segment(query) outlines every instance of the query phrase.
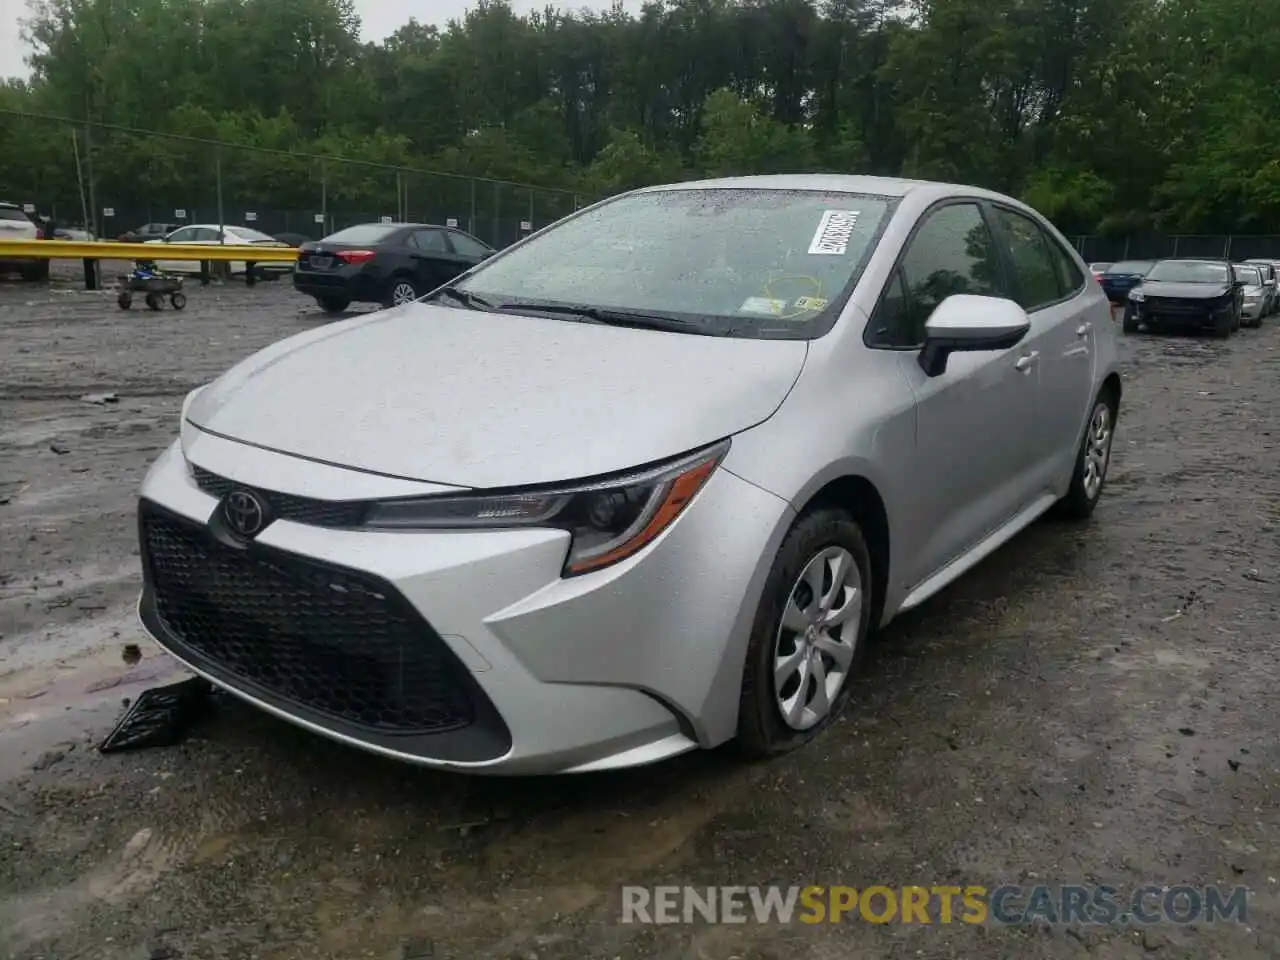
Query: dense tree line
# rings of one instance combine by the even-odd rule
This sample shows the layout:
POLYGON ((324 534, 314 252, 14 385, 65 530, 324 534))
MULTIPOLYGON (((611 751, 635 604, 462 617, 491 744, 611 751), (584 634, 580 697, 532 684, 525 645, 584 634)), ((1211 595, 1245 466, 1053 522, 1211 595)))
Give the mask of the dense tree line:
MULTIPOLYGON (((1274 117, 1280 22, 1255 0, 667 0, 633 15, 546 12, 520 17, 500 0, 480 0, 463 20, 440 28, 411 21, 383 43, 363 43, 350 0, 36 0, 25 28, 34 46, 31 81, 0 88, 0 106, 275 148, 569 188, 591 196, 650 182, 710 174, 820 170, 941 178, 985 185, 1023 196, 1070 232, 1280 230, 1280 120, 1274 117)), ((90 146, 100 193, 209 191, 209 148, 102 131, 90 146)), ((76 176, 69 135, 0 113, 0 190, 60 190, 76 176)), ((228 189, 241 198, 281 207, 314 205, 316 163, 286 156, 241 154, 227 164, 228 189)), ((379 169, 337 165, 325 170, 325 188, 334 203, 395 189, 379 169)))

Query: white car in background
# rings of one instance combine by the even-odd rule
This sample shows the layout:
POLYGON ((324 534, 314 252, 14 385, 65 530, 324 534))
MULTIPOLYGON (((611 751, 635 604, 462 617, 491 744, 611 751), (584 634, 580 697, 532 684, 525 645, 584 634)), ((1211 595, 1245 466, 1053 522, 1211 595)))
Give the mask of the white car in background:
MULTIPOLYGON (((146 241, 144 245, 183 244, 216 246, 221 244, 266 246, 288 248, 288 244, 255 229, 242 226, 223 226, 204 224, 194 224, 181 227, 162 238, 146 241)), ((201 269, 200 261, 188 260, 166 260, 158 250, 154 261, 158 270, 169 273, 199 274, 201 269)), ((259 274, 283 274, 292 272, 293 262, 277 263, 257 263, 254 270, 259 274)), ((246 270, 246 260, 229 261, 230 275, 244 274, 246 270)))

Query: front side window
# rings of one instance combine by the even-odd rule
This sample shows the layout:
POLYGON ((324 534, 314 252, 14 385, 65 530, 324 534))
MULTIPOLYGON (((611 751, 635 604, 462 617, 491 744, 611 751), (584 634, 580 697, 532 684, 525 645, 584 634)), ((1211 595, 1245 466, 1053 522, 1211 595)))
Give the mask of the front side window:
POLYGON ((1236 267, 1235 271, 1238 280, 1243 281, 1246 285, 1255 286, 1261 285, 1262 280, 1258 270, 1250 267, 1236 267))
POLYGON ((508 307, 550 305, 566 309, 577 306, 678 320, 692 332, 779 339, 819 337, 834 321, 832 306, 857 280, 895 202, 887 197, 799 190, 675 188, 620 197, 562 221, 532 241, 488 261, 457 286, 465 292, 508 307))
POLYGON ((417 249, 424 252, 439 254, 447 253, 448 249, 443 233, 438 230, 418 230, 411 235, 411 243, 417 249))
POLYGON ((177 243, 187 243, 194 242, 197 238, 197 228, 191 227, 187 227, 176 230, 166 238, 168 242, 177 243))
POLYGON ((994 240, 977 203, 950 203, 926 214, 904 252, 898 270, 881 300, 872 322, 872 340, 876 346, 913 347, 924 343, 925 323, 938 305, 952 294, 1004 295, 994 240))
POLYGON ((492 249, 469 235, 455 231, 449 231, 449 239, 456 254, 468 257, 482 257, 492 252, 492 249))

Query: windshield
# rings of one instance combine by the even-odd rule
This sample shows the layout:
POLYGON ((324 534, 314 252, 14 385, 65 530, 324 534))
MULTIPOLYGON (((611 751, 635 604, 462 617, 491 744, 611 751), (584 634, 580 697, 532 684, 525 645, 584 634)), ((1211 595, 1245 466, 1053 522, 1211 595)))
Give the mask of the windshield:
POLYGON ((237 236, 252 241, 266 241, 275 242, 274 238, 264 233, 251 228, 243 227, 235 227, 231 232, 237 236))
POLYGON ((327 242, 347 244, 377 244, 401 228, 392 225, 374 224, 362 224, 343 229, 325 238, 323 242, 327 242))
POLYGON ((826 331, 824 311, 859 277, 894 201, 887 197, 793 190, 675 188, 621 197, 566 220, 522 246, 497 257, 457 286, 493 304, 578 306, 679 319, 693 332, 765 338, 808 338, 826 331))
POLYGON ((1165 261, 1158 264, 1151 270, 1146 279, 1153 281, 1166 281, 1196 283, 1226 283, 1230 281, 1229 270, 1226 264, 1207 262, 1181 261, 1165 261))
POLYGON ((1152 261, 1124 261, 1115 264, 1108 268, 1107 273, 1118 274, 1135 274, 1142 275, 1147 273, 1152 268, 1152 261))
POLYGON ((1256 286, 1261 284, 1261 278, 1259 272, 1256 268, 1236 266, 1235 271, 1238 280, 1242 281, 1248 285, 1256 286))

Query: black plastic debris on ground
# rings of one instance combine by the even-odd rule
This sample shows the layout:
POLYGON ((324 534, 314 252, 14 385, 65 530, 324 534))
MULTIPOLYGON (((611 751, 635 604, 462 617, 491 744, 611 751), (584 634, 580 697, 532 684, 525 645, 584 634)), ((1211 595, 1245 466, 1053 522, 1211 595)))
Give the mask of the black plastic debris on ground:
POLYGON ((138 696, 98 748, 104 754, 147 748, 172 746, 182 742, 197 722, 205 716, 212 707, 213 687, 202 678, 196 677, 181 682, 147 689, 138 696))

